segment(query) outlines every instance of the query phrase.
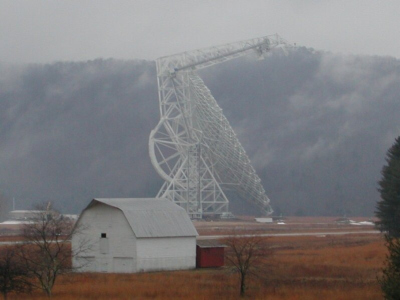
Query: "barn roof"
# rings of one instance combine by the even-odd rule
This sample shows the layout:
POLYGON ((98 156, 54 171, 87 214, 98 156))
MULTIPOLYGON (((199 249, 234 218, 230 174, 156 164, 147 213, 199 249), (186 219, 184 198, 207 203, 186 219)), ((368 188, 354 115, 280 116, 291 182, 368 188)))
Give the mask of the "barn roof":
POLYGON ((169 200, 161 198, 96 198, 89 204, 88 208, 96 202, 101 203, 120 209, 124 214, 137 238, 158 237, 196 236, 199 235, 198 234, 192 222, 184 209, 169 200))
POLYGON ((223 244, 217 240, 197 240, 195 244, 201 248, 225 248, 228 246, 224 244, 223 244))

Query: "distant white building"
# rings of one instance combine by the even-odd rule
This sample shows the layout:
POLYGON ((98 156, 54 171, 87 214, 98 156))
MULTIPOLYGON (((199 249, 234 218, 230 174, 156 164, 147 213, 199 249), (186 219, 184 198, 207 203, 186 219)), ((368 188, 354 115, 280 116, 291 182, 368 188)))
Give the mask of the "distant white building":
MULTIPOLYGON (((9 212, 9 220, 7 220, 1 223, 0 224, 10 225, 11 224, 17 225, 20 224, 28 224, 36 221, 41 219, 43 215, 49 214, 49 212, 45 210, 14 210, 9 212)), ((75 221, 78 219, 78 215, 68 214, 60 214, 59 217, 70 219, 71 221, 75 221)), ((50 214, 52 214, 51 211, 50 214)))
POLYGON ((255 218, 255 221, 261 223, 271 223, 273 222, 273 218, 269 217, 265 217, 261 218, 255 218))
POLYGON ((83 243, 90 243, 90 249, 73 257, 73 265, 81 272, 132 273, 136 272, 162 270, 193 269, 196 265, 196 237, 198 233, 185 210, 167 199, 153 198, 149 199, 93 199, 90 203, 82 212, 77 222, 77 232, 72 239, 72 246, 75 251, 83 243))
POLYGON ((14 210, 9 212, 9 216, 10 220, 19 221, 32 220, 36 219, 46 211, 38 210, 14 210))

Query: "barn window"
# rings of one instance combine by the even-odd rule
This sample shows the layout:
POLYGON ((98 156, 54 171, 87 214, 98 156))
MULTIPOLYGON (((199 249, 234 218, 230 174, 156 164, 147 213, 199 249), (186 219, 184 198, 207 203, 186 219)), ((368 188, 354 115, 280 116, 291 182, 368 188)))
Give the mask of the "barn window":
POLYGON ((106 233, 101 233, 101 238, 106 238, 107 237, 106 233))

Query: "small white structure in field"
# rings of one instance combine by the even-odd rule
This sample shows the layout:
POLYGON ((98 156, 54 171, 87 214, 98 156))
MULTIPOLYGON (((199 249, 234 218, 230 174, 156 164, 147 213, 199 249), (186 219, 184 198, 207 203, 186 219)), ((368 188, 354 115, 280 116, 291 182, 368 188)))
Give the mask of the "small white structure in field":
POLYGON ((139 199, 93 199, 90 203, 82 212, 76 224, 78 229, 72 238, 72 248, 77 250, 83 243, 90 244, 89 250, 77 254, 72 261, 74 267, 80 272, 132 273, 145 271, 191 269, 196 267, 196 237, 198 233, 185 210, 167 199, 155 198, 139 199))
POLYGON ((255 218, 255 221, 261 223, 273 223, 273 218, 268 217, 264 217, 262 218, 255 218))

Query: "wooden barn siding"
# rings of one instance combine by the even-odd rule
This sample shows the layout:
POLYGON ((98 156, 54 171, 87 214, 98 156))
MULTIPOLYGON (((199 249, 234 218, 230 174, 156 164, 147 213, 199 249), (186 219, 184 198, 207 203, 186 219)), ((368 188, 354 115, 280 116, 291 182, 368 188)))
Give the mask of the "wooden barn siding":
MULTIPOLYGON (((73 259, 74 266, 79 266, 83 264, 86 266, 77 271, 86 272, 114 272, 118 273, 131 272, 136 272, 136 239, 123 213, 118 209, 102 204, 97 204, 84 212, 80 220, 83 229, 82 234, 90 238, 91 249, 78 257, 73 259), (105 254, 100 253, 100 249, 99 245, 100 241, 101 233, 106 233, 108 241, 109 253, 105 254), (121 260, 121 258, 130 258, 132 261, 121 260)), ((79 235, 75 235, 72 239, 72 243, 73 247, 79 244, 79 235)))
POLYGON ((137 240, 137 270, 140 271, 163 270, 167 270, 190 269, 195 268, 196 262, 195 254, 196 250, 196 237, 171 237, 169 238, 142 238, 137 240))
POLYGON ((218 267, 224 266, 224 248, 222 247, 218 247, 202 248, 198 246, 197 245, 196 254, 196 266, 197 268, 218 267))

